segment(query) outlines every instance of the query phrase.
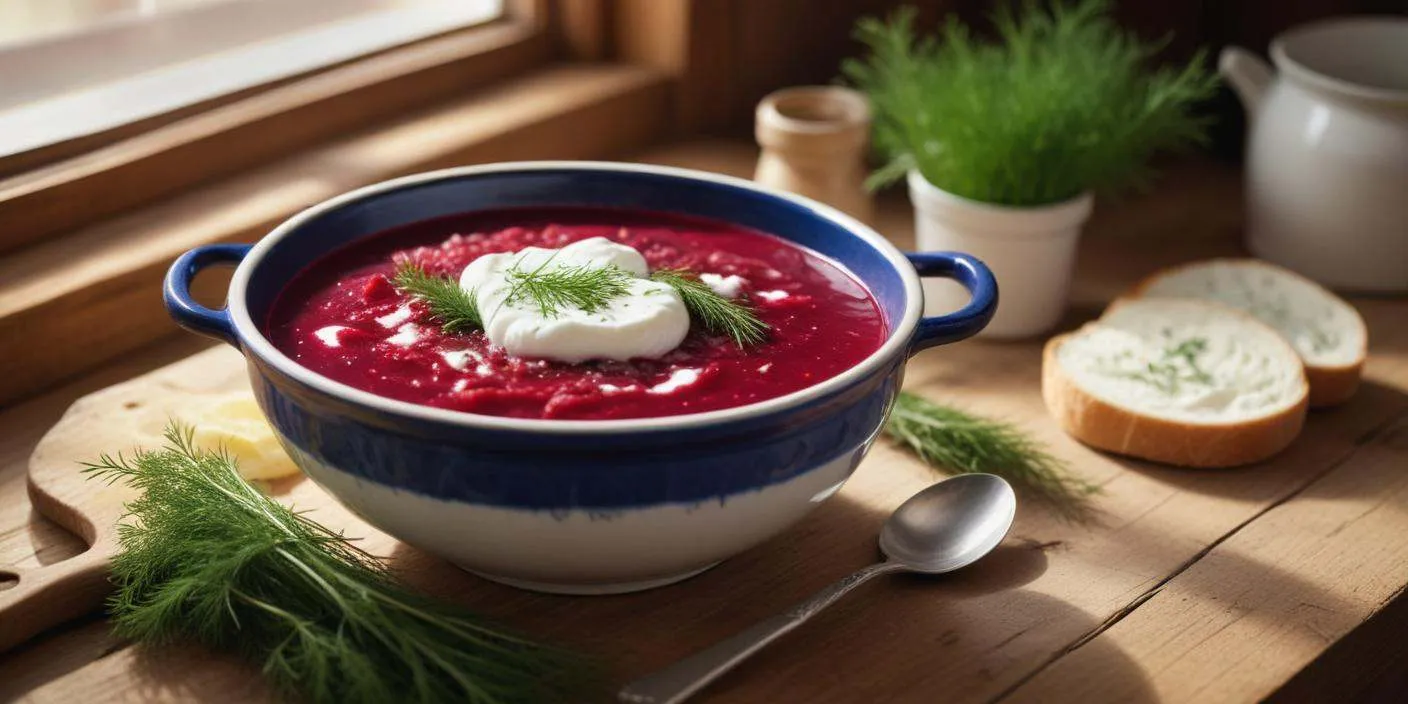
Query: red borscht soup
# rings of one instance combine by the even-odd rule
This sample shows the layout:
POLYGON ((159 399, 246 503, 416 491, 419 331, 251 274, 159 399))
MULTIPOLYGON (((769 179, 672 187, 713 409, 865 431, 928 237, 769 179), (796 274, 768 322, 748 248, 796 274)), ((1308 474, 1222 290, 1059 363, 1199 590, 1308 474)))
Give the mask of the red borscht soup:
POLYGON ((544 419, 611 419, 671 416, 744 406, 807 388, 847 370, 880 348, 888 331, 874 299, 862 285, 832 262, 780 238, 721 222, 659 213, 580 208, 487 211, 417 223, 374 235, 328 254, 298 274, 278 296, 267 322, 266 333, 276 347, 303 366, 326 377, 378 395, 427 406, 493 416, 544 419), (743 347, 694 323, 680 345, 661 357, 571 363, 511 356, 479 330, 445 333, 426 305, 395 286, 397 263, 409 260, 428 273, 459 279, 462 271, 481 256, 533 247, 558 248, 591 237, 604 237, 638 250, 652 271, 669 268, 709 275, 771 327, 764 343, 743 347))

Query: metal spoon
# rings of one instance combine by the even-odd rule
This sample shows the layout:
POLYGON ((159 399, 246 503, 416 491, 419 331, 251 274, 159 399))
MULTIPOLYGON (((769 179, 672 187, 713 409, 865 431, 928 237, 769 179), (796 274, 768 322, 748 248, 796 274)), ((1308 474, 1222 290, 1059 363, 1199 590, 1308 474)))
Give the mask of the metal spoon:
POLYGON ((999 544, 1009 530, 1015 515, 1016 497, 1008 482, 992 474, 962 474, 940 482, 916 494, 895 510, 882 529, 878 542, 886 560, 858 571, 825 588, 783 614, 775 616, 668 667, 629 684, 617 695, 620 701, 635 704, 674 704, 681 702, 759 650, 877 575, 903 571, 938 575, 960 569, 983 557, 999 544))

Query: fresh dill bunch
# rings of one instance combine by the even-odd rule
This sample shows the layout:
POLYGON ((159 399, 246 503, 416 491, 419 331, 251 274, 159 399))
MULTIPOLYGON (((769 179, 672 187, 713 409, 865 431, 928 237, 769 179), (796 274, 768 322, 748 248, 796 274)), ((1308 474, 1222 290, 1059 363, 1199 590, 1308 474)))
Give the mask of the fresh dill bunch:
POLYGON ((957 473, 983 472, 998 475, 1011 482, 1018 491, 1050 507, 1066 520, 1083 521, 1090 517, 1089 497, 1099 489, 1070 474, 1067 465, 1014 425, 975 416, 959 410, 934 403, 912 393, 901 392, 885 428, 886 434, 930 465, 957 473))
POLYGON ((190 639, 262 663, 264 675, 279 689, 317 703, 418 701, 459 701, 483 703, 583 700, 583 687, 597 687, 593 672, 575 657, 485 625, 462 609, 411 593, 395 584, 382 563, 327 528, 261 494, 238 476, 234 459, 227 454, 195 448, 192 428, 173 424, 166 429, 166 447, 87 463, 85 473, 111 481, 122 481, 143 493, 128 505, 119 530, 120 553, 114 558, 112 578, 118 590, 108 603, 117 635, 145 644, 165 644, 190 639))
POLYGON ((651 273, 652 280, 669 285, 678 293, 692 317, 698 319, 710 332, 728 336, 741 348, 758 344, 766 340, 770 327, 749 307, 720 295, 703 283, 695 273, 679 269, 662 269, 651 273))
POLYGON ((446 333, 453 333, 481 329, 483 324, 473 292, 465 291, 454 278, 432 275, 413 262, 407 260, 398 265, 394 280, 395 286, 425 304, 433 317, 437 319, 446 333))
POLYGON ((504 304, 512 304, 526 299, 536 305, 543 317, 555 317, 565 308, 576 308, 589 314, 607 306, 613 301, 630 293, 630 283, 633 278, 628 272, 614 265, 594 266, 586 264, 552 266, 552 256, 537 267, 527 271, 514 267, 507 272, 507 279, 513 286, 504 300, 504 304))
POLYGON ((1111 192, 1145 183, 1150 175, 1148 162, 1154 154, 1203 143, 1209 119, 1197 113, 1197 106, 1214 96, 1218 78, 1208 70, 1201 52, 1185 67, 1150 68, 1151 59, 1163 43, 1146 43, 1120 27, 1109 14, 1110 0, 1024 1, 1015 15, 1006 5, 993 17, 998 41, 985 43, 951 15, 936 37, 917 36, 914 8, 901 8, 886 23, 871 17, 859 21, 855 37, 869 48, 869 56, 842 64, 844 78, 868 94, 875 112, 874 144, 887 163, 871 176, 871 187, 884 186, 915 168, 934 186, 959 196, 983 202, 1015 206, 1032 206, 1065 201, 1089 190, 1111 192))

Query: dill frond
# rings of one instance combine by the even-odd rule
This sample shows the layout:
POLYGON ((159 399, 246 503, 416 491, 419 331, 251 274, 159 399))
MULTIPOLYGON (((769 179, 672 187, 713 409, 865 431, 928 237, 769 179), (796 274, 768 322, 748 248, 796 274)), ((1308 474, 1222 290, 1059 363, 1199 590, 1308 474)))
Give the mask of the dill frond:
POLYGON ((855 37, 868 48, 868 56, 843 63, 842 73, 849 82, 868 94, 874 109, 874 145, 887 164, 874 173, 869 184, 874 188, 896 180, 914 167, 932 184, 952 194, 983 202, 1027 207, 1064 201, 1086 191, 1111 192, 1148 181, 1150 156, 1203 143, 1210 120, 1196 109, 1214 95, 1218 80, 1199 53, 1186 67, 1150 68, 1150 59, 1161 47, 1120 28, 1109 12, 1110 0, 1027 1, 1016 13, 1003 9, 994 18, 998 41, 982 42, 952 15, 935 37, 917 35, 914 8, 901 8, 887 23, 871 17, 858 22, 855 37))
POLYGON ((956 473, 982 472, 998 475, 1011 482, 1018 492, 1051 508, 1064 519, 1078 522, 1087 520, 1094 514, 1088 500, 1099 488, 1070 474, 1065 462, 1052 454, 1013 425, 972 415, 960 410, 936 404, 912 393, 901 392, 885 428, 887 435, 929 465, 956 473))
POLYGON ((565 308, 575 308, 589 314, 605 307, 615 300, 629 294, 632 277, 629 273, 614 265, 594 266, 584 264, 551 266, 552 262, 550 258, 533 270, 525 271, 514 267, 507 272, 507 278, 512 287, 504 300, 505 304, 513 304, 523 300, 531 301, 544 317, 555 317, 565 308))
POLYGON ((710 332, 730 337, 740 348, 759 344, 766 340, 770 327, 758 317, 752 309, 738 302, 719 295, 692 272, 678 269, 662 269, 651 273, 652 280, 671 286, 680 296, 691 315, 705 326, 710 332))
POLYGON ((433 317, 437 319, 446 333, 454 333, 482 329, 483 322, 473 293, 464 290, 454 278, 431 275, 412 261, 404 261, 398 266, 394 279, 394 286, 425 304, 433 317))
POLYGON ((268 498, 239 477, 233 457, 193 446, 193 429, 174 424, 167 428, 165 448, 100 458, 84 470, 96 478, 123 482, 141 491, 141 496, 127 505, 112 574, 117 591, 108 602, 116 634, 145 645, 191 640, 262 663, 264 675, 280 690, 320 703, 413 701, 494 703, 582 700, 585 687, 599 686, 593 670, 575 657, 490 626, 460 608, 415 594, 395 584, 382 563, 338 534, 268 498))
MULTIPOLYGON (((629 294, 633 275, 613 265, 604 266, 555 264, 551 256, 530 271, 513 267, 506 274, 510 287, 502 302, 507 305, 528 301, 545 317, 556 317, 566 308, 592 313, 629 294)), ((718 295, 689 270, 664 269, 652 273, 651 280, 671 286, 680 296, 691 316, 712 333, 729 336, 740 347, 759 344, 766 340, 770 327, 748 306, 718 295)), ((403 262, 397 270, 394 285, 428 306, 447 333, 482 328, 483 323, 473 294, 463 290, 453 278, 433 276, 411 262, 403 262)))

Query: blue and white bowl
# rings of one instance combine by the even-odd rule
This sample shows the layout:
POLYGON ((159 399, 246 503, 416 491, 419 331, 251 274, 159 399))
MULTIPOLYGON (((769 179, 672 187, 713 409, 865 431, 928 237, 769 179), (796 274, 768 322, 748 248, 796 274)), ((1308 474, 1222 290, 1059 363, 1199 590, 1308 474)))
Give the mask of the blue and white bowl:
POLYGON ((289 453, 309 477, 370 523, 389 534, 491 579, 531 589, 565 593, 612 593, 644 589, 686 578, 780 533, 842 487, 879 433, 900 387, 905 361, 920 350, 969 337, 987 325, 997 305, 997 288, 990 270, 971 256, 955 253, 903 254, 870 228, 830 207, 740 180, 691 170, 612 163, 532 162, 465 167, 406 177, 347 193, 294 216, 254 245, 205 245, 181 255, 168 272, 164 293, 169 312, 182 327, 227 341, 244 352, 257 401, 289 453), (482 416, 423 406, 373 395, 309 371, 276 349, 260 330, 277 294, 296 273, 333 248, 398 225, 482 209, 566 205, 621 207, 704 216, 775 234, 827 256, 865 283, 880 305, 891 333, 881 348, 852 369, 800 392, 738 408, 654 419, 593 421, 529 420, 482 416), (922 317, 921 275, 954 278, 972 293, 971 303, 953 315, 922 317), (188 290, 193 277, 206 266, 237 263, 225 310, 213 310, 194 302, 188 290))

